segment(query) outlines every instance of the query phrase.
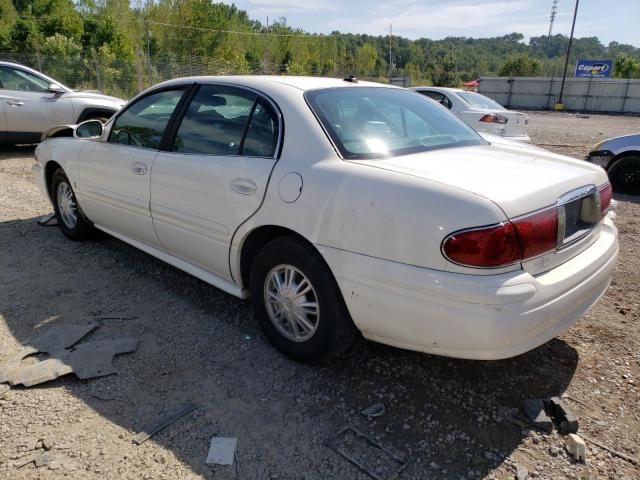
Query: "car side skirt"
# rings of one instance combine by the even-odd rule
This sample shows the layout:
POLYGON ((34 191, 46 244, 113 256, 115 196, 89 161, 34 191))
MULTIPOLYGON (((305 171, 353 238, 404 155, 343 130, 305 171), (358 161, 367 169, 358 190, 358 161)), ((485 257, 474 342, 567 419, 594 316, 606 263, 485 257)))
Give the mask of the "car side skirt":
POLYGON ((211 285, 239 298, 244 299, 249 298, 249 293, 247 289, 242 289, 237 285, 222 278, 208 271, 187 262, 174 256, 138 241, 134 240, 100 225, 94 225, 94 227, 139 249, 211 285))

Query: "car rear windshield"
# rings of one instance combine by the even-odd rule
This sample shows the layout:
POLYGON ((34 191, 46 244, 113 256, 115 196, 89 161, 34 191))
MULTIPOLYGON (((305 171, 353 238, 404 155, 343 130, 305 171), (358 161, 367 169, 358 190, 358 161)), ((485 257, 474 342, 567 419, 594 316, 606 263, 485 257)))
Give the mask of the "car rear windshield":
POLYGON ((307 102, 344 158, 351 159, 380 158, 403 155, 438 149, 465 146, 482 145, 486 143, 479 135, 447 110, 415 92, 403 89, 378 87, 359 87, 353 86, 308 91, 305 95, 307 102))
POLYGON ((457 92, 458 95, 464 100, 471 105, 477 108, 483 109, 502 110, 506 110, 505 108, 493 100, 485 96, 478 93, 470 92, 457 92))

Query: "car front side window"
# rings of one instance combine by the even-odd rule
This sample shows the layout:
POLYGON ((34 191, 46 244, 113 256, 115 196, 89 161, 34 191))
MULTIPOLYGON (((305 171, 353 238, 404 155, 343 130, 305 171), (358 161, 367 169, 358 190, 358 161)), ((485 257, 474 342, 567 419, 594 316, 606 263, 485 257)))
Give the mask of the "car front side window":
POLYGON ((158 149, 167 125, 173 114, 185 91, 182 87, 181 89, 165 90, 145 96, 133 104, 117 117, 109 135, 108 142, 150 149, 158 149))
POLYGON ((49 87, 49 83, 48 81, 21 69, 16 69, 4 66, 0 66, 0 88, 9 90, 35 92, 42 93, 47 92, 49 87))

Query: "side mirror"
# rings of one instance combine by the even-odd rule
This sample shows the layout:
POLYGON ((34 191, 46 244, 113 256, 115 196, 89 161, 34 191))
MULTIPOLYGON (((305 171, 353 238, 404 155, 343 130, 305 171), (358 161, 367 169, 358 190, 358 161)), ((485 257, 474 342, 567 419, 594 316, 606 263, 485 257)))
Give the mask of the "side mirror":
POLYGON ((100 120, 92 119, 93 120, 88 120, 77 125, 74 131, 74 138, 85 139, 98 138, 102 135, 103 131, 103 125, 100 120))
POLYGON ((66 91, 64 88, 59 85, 55 83, 51 83, 48 87, 48 92, 58 94, 65 93, 66 91))

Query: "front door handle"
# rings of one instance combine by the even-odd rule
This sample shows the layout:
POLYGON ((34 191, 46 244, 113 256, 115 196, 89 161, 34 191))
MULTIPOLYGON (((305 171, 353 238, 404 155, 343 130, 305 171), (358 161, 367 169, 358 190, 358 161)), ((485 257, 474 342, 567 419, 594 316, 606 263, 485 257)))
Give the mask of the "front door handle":
POLYGON ((133 164, 133 172, 138 175, 145 175, 147 172, 147 167, 144 163, 137 162, 133 164))
POLYGON ((7 101, 8 105, 15 107, 19 107, 24 105, 24 102, 22 101, 7 101))
POLYGON ((255 182, 249 179, 237 178, 231 181, 231 189, 237 193, 244 195, 250 195, 254 194, 257 190, 257 186, 255 182))

